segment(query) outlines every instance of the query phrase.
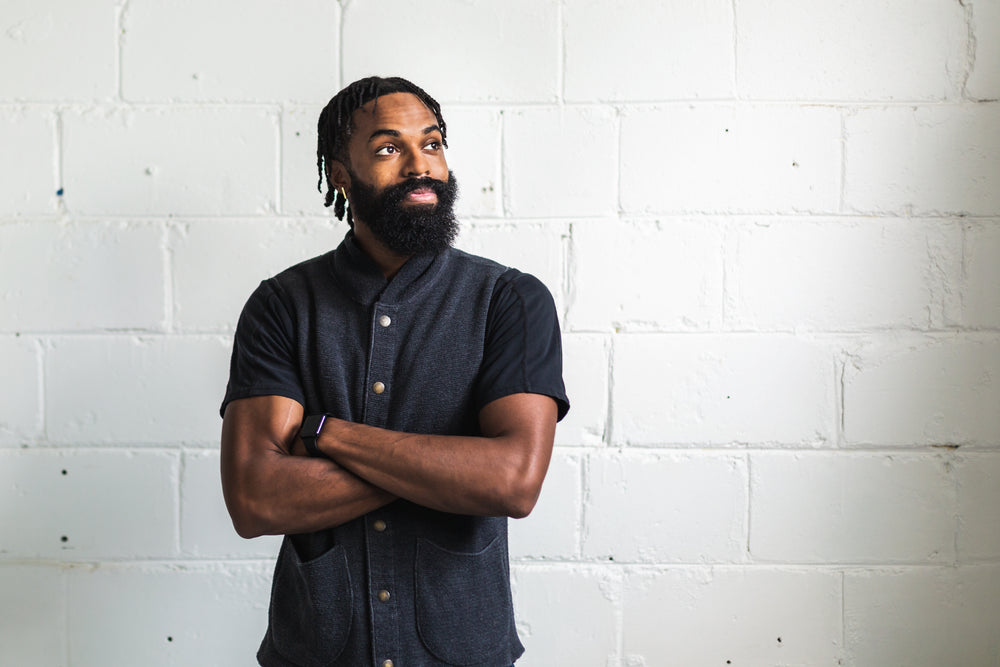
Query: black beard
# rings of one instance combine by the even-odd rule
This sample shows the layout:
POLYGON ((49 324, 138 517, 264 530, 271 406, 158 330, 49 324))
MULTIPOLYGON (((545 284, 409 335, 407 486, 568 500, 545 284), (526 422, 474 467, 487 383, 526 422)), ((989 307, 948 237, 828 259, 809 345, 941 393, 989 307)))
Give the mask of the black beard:
POLYGON ((447 182, 431 178, 414 178, 386 188, 377 193, 373 186, 362 183, 355 174, 350 173, 352 183, 350 205, 352 217, 364 223, 376 239, 388 249, 400 255, 413 255, 429 252, 439 252, 451 246, 457 235, 460 226, 452 209, 458 193, 458 186, 453 172, 449 171, 449 178, 447 182), (419 189, 431 189, 437 197, 437 204, 403 204, 406 194, 419 189))

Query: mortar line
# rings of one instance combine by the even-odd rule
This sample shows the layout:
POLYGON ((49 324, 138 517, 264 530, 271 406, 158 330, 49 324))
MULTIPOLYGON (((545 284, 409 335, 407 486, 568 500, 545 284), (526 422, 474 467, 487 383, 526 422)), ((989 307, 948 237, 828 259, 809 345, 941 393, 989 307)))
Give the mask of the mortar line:
POLYGON ((67 212, 66 208, 64 174, 64 110, 58 107, 55 112, 55 172, 57 188, 56 193, 57 198, 56 203, 57 214, 64 214, 67 212))
POLYGON ((847 158, 846 145, 847 141, 846 126, 846 110, 840 109, 840 181, 838 209, 838 214, 845 215, 846 203, 846 187, 847 167, 846 162, 847 158))
POLYGON ((503 219, 509 218, 509 179, 507 167, 506 142, 506 128, 507 120, 503 108, 500 108, 499 114, 500 150, 499 150, 500 162, 501 214, 503 219))
POLYGON ((161 233, 161 258, 163 270, 163 285, 164 311, 163 334, 168 336, 175 333, 175 319, 176 311, 174 283, 175 278, 173 250, 171 244, 171 231, 173 223, 167 220, 163 226, 161 233))
POLYGON ((178 472, 175 490, 175 499, 177 511, 176 518, 176 543, 175 547, 178 554, 184 554, 184 550, 182 530, 184 514, 183 507, 183 481, 186 469, 187 461, 187 452, 186 448, 182 446, 179 452, 178 472))
POLYGON ((752 460, 751 451, 746 451, 745 456, 747 471, 747 498, 746 521, 746 557, 748 563, 752 563, 751 538, 752 532, 752 516, 753 494, 752 471, 752 460))
POLYGON ((559 0, 556 6, 556 36, 559 49, 557 60, 556 82, 558 101, 560 107, 564 105, 566 97, 565 82, 566 60, 565 25, 565 0, 559 0))
POLYGON ((732 86, 733 96, 736 101, 741 101, 739 80, 738 39, 737 0, 731 0, 733 39, 733 53, 732 86))
POLYGON ((276 169, 275 213, 281 214, 285 214, 283 198, 283 184, 284 156, 285 134, 284 136, 285 122, 285 115, 287 111, 287 106, 283 104, 278 108, 276 147, 277 162, 276 169))
POLYGON ((116 80, 117 89, 116 93, 117 101, 124 104, 123 85, 123 69, 124 31, 124 21, 125 15, 128 9, 129 0, 123 0, 117 8, 116 15, 116 42, 117 44, 115 66, 116 70, 116 80))

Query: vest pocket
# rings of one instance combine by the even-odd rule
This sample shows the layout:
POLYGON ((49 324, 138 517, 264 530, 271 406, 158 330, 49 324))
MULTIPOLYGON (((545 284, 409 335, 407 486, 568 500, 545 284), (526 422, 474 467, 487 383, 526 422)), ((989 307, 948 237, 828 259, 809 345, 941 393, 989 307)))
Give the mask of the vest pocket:
POLYGON ((287 536, 283 542, 275 569, 269 613, 269 628, 275 650, 294 663, 307 666, 332 664, 343 650, 346 644, 352 619, 352 595, 346 553, 343 546, 336 545, 311 561, 301 563, 295 547, 287 536))
POLYGON ((453 665, 470 665, 484 662, 504 646, 513 618, 505 549, 505 544, 499 537, 478 553, 460 553, 449 551, 425 539, 418 539, 415 568, 416 617, 419 634, 427 649, 439 659, 453 665))

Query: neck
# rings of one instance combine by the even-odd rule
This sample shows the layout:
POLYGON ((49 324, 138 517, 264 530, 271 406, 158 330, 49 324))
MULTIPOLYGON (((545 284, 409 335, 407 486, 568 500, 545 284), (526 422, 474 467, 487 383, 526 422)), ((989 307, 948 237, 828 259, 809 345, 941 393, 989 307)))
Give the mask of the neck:
POLYGON ((368 226, 355 218, 354 223, 354 235, 359 246, 376 264, 387 280, 391 280, 405 263, 409 260, 410 256, 396 253, 387 248, 373 235, 368 226))

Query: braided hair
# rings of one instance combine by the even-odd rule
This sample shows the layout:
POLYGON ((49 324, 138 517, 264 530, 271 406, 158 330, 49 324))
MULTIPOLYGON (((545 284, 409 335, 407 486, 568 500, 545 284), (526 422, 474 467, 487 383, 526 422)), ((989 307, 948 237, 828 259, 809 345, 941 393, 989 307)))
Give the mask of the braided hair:
MULTIPOLYGON (((343 219, 347 202, 345 196, 332 185, 327 169, 332 161, 337 161, 349 167, 348 144, 352 130, 351 123, 353 112, 374 99, 376 109, 379 96, 400 92, 412 93, 433 113, 440 130, 443 145, 447 148, 446 127, 438 102, 418 86, 401 77, 382 77, 372 76, 355 81, 336 94, 322 111, 318 121, 317 165, 319 179, 317 185, 318 191, 322 192, 322 182, 326 178, 327 188, 324 206, 334 205, 334 213, 339 220, 343 219)), ((353 226, 352 212, 347 211, 348 223, 353 226)))

